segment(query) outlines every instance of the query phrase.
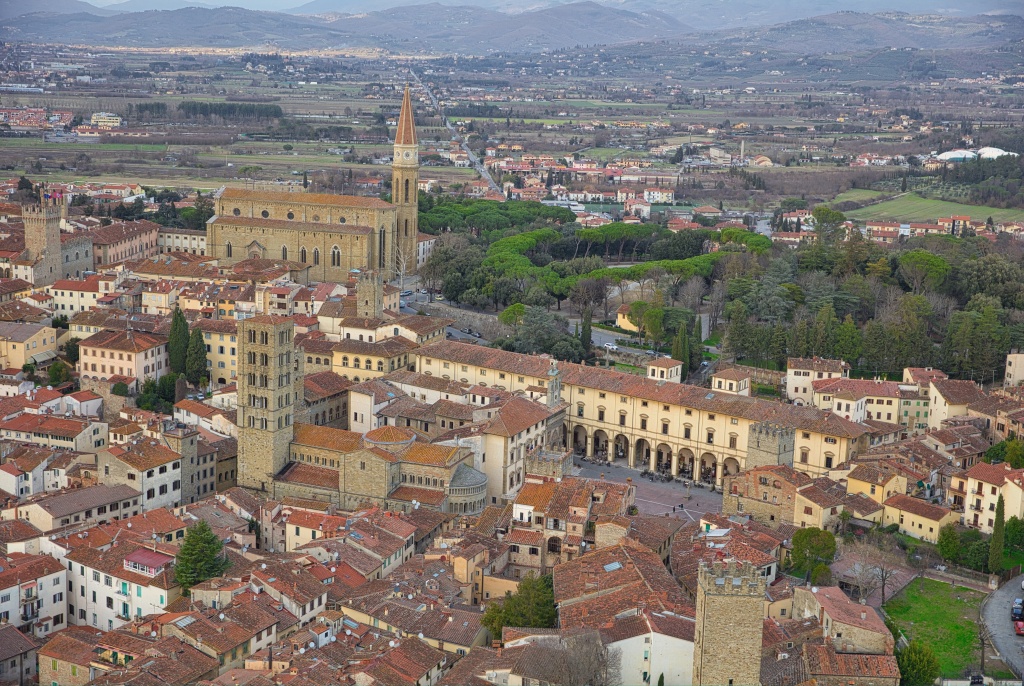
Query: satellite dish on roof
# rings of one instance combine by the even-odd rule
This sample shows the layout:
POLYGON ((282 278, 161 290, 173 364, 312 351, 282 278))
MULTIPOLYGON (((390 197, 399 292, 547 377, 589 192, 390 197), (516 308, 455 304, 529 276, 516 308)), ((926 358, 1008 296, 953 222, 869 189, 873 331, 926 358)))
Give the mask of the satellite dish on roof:
POLYGON ((351 634, 351 630, 349 629, 347 629, 345 630, 346 636, 350 636, 351 634))
POLYGON ((304 655, 305 651, 305 648, 300 648, 299 653, 302 655, 304 655))
POLYGON ((219 620, 223 621, 225 618, 225 617, 224 613, 220 613, 218 616, 219 620))
POLYGON ((421 640, 425 639, 424 638, 424 634, 421 632, 419 633, 418 634, 418 638, 421 640))
POLYGON ((394 648, 396 645, 395 641, 391 640, 393 641, 389 641, 389 647, 394 648))
POLYGON ((55 535, 51 535, 50 538, 51 542, 52 541, 56 540, 57 536, 55 535))
POLYGON ((315 643, 312 641, 310 641, 309 646, 311 649, 316 647, 315 643))
POLYGON ((330 641, 331 642, 333 643, 336 642, 337 638, 336 636, 331 636, 330 641))
POLYGON ((261 564, 261 569, 264 570, 266 569, 266 564, 264 563, 261 564))
POLYGON ((157 636, 157 632, 154 630, 155 631, 151 631, 150 635, 155 638, 157 636))

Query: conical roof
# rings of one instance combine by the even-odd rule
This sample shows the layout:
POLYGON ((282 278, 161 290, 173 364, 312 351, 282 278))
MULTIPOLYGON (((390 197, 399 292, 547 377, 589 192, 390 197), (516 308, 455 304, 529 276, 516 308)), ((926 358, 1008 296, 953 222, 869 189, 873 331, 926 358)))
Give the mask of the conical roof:
POLYGON ((395 145, 416 145, 417 141, 409 86, 407 84, 405 88, 402 106, 395 137, 395 145))

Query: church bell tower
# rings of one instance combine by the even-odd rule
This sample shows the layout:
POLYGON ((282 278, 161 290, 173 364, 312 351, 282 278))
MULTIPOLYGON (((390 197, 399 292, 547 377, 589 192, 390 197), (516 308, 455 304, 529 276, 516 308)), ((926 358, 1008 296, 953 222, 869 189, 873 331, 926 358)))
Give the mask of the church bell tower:
POLYGON ((406 84, 401 111, 395 136, 392 176, 392 202, 397 208, 397 240, 396 269, 408 274, 414 273, 416 268, 418 245, 418 181, 419 169, 418 146, 409 86, 406 84))

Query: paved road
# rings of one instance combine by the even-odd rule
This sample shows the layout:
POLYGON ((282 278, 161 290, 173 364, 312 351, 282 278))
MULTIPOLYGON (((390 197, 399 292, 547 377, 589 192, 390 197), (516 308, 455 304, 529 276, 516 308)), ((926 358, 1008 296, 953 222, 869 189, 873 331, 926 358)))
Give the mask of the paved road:
POLYGON ((639 470, 586 463, 577 460, 574 473, 585 478, 600 478, 603 473, 606 480, 624 483, 627 477, 632 477, 636 489, 637 507, 641 513, 661 515, 665 513, 691 521, 697 521, 702 514, 710 512, 715 513, 721 512, 722 496, 718 491, 713 493, 706 489, 691 488, 687 499, 687 488, 678 483, 653 482, 641 476, 639 470))
MULTIPOLYGON (((465 140, 460 138, 463 151, 467 154, 469 160, 476 170, 487 183, 493 191, 500 192, 501 189, 476 155, 469 147, 465 140)), ((414 78, 423 89, 432 103, 435 109, 441 117, 443 122, 450 132, 453 138, 460 137, 453 124, 448 119, 435 96, 428 86, 424 83, 414 71, 410 70, 414 78)))
POLYGON ((985 604, 982 615, 994 645, 1005 663, 1018 675, 1024 674, 1024 637, 1016 636, 1010 616, 1013 599, 1024 597, 1021 587, 1024 574, 1008 582, 990 595, 985 604))

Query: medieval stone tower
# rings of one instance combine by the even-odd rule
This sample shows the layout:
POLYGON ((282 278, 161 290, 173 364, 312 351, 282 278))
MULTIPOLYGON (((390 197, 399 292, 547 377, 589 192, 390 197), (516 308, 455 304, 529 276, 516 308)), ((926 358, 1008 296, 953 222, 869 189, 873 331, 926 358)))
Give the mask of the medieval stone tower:
POLYGON ((358 317, 380 319, 383 315, 383 290, 384 286, 381 274, 373 270, 359 273, 356 283, 356 308, 358 317))
POLYGON ((419 169, 418 146, 409 86, 405 88, 402 106, 395 137, 392 171, 392 202, 397 208, 397 232, 396 269, 407 274, 416 272, 418 244, 418 181, 419 169))
POLYGON ((302 402, 304 366, 302 356, 294 353, 294 325, 290 319, 274 315, 261 315, 239 322, 238 418, 238 485, 255 490, 269 491, 273 479, 288 463, 293 434, 294 408, 302 402))
POLYGON ((751 423, 749 429, 747 447, 747 454, 744 469, 750 469, 754 467, 780 465, 793 466, 795 445, 795 429, 771 422, 751 423))
POLYGON ((731 560, 727 562, 701 563, 698 570, 698 586, 696 602, 696 623, 694 645, 693 684, 697 686, 757 686, 760 682, 760 672, 764 603, 766 583, 750 563, 741 563, 731 560))
POLYGON ((22 206, 22 216, 25 232, 25 249, 27 258, 36 262, 33 272, 35 286, 52 285, 61 275, 61 253, 60 224, 62 216, 62 201, 49 198, 41 200, 40 204, 22 206))

